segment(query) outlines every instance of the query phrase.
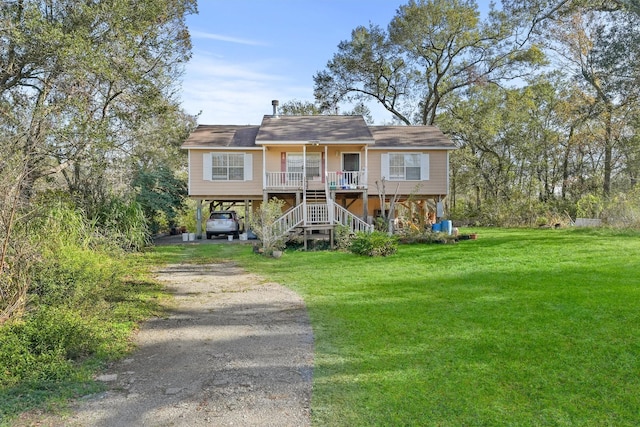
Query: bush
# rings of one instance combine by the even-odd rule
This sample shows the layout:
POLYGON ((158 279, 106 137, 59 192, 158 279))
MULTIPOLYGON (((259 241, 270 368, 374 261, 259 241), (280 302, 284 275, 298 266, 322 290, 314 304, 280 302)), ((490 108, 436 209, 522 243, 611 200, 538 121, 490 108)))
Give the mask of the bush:
POLYGON ((434 243, 457 243, 457 236, 439 232, 434 232, 427 230, 422 231, 420 230, 409 230, 398 234, 398 239, 399 243, 407 244, 434 243))
POLYGON ((622 193, 615 196, 606 204, 606 207, 603 211, 601 216, 608 226, 623 228, 640 228, 640 186, 637 186, 636 188, 626 193, 622 193))
POLYGON ((112 197, 102 205, 94 221, 97 229, 104 239, 104 243, 116 246, 126 251, 139 251, 148 245, 151 231, 142 206, 136 200, 128 200, 117 197, 112 197))
POLYGON ((351 243, 350 250, 351 252, 359 255, 374 256, 388 256, 396 253, 398 244, 396 237, 377 231, 370 233, 358 232, 351 243))
POLYGON ((334 243, 337 250, 343 251, 347 251, 351 244, 352 240, 354 236, 351 232, 350 228, 344 225, 337 225, 334 230, 334 243))
POLYGON ((283 250, 286 245, 287 234, 282 232, 277 226, 274 226, 276 220, 282 216, 285 202, 274 197, 266 203, 262 203, 260 207, 254 214, 251 219, 250 224, 252 230, 256 234, 262 245, 262 251, 263 255, 272 256, 274 250, 283 250))
POLYGON ((46 382, 67 380, 75 374, 75 367, 74 362, 92 353, 97 349, 98 342, 95 338, 95 332, 89 321, 76 312, 67 309, 40 307, 36 312, 26 316, 24 320, 7 325, 0 329, 3 338, 0 347, 0 372, 4 373, 0 382, 0 386, 5 387, 15 385, 22 382, 42 381, 46 382))

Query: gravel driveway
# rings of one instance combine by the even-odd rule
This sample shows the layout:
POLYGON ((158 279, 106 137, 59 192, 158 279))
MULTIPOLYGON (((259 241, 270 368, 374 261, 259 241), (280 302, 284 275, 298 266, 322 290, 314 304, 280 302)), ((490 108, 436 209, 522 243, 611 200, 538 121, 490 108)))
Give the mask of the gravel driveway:
POLYGON ((313 336, 303 301, 297 294, 278 284, 266 282, 258 276, 246 273, 232 263, 203 265, 171 265, 157 272, 157 276, 176 297, 169 318, 152 320, 143 325, 136 338, 138 349, 129 358, 115 364, 97 379, 109 384, 109 391, 81 399, 73 405, 72 413, 63 418, 53 417, 38 420, 35 425, 44 426, 304 426, 310 425, 310 406, 313 359, 313 336))

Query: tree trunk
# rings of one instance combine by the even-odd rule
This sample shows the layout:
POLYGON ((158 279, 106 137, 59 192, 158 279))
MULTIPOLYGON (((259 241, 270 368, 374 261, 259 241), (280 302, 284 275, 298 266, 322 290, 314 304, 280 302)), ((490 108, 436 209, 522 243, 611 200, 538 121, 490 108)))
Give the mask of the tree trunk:
POLYGON ((605 126, 604 167, 603 194, 607 199, 610 195, 611 189, 612 158, 613 143, 612 138, 612 123, 613 109, 610 103, 608 102, 605 120, 606 120, 605 126))

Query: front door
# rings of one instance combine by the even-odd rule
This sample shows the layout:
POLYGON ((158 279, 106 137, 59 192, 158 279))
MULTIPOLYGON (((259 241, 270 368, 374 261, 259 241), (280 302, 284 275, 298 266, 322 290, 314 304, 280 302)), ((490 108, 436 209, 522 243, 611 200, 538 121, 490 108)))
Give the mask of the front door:
POLYGON ((342 153, 342 165, 343 177, 341 181, 340 185, 347 186, 358 185, 359 181, 360 162, 360 153, 342 153))
POLYGON ((360 169, 360 153, 342 153, 342 170, 346 172, 358 172, 360 169))

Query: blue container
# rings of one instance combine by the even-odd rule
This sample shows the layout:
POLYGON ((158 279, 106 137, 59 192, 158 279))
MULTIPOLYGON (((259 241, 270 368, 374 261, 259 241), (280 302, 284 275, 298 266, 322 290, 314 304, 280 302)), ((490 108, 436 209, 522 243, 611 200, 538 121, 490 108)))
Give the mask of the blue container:
POLYGON ((452 229, 453 229, 451 220, 446 220, 442 221, 441 231, 450 235, 452 234, 452 229))
POLYGON ((441 224, 439 223, 435 223, 433 224, 432 225, 432 232, 440 232, 441 230, 441 224))

